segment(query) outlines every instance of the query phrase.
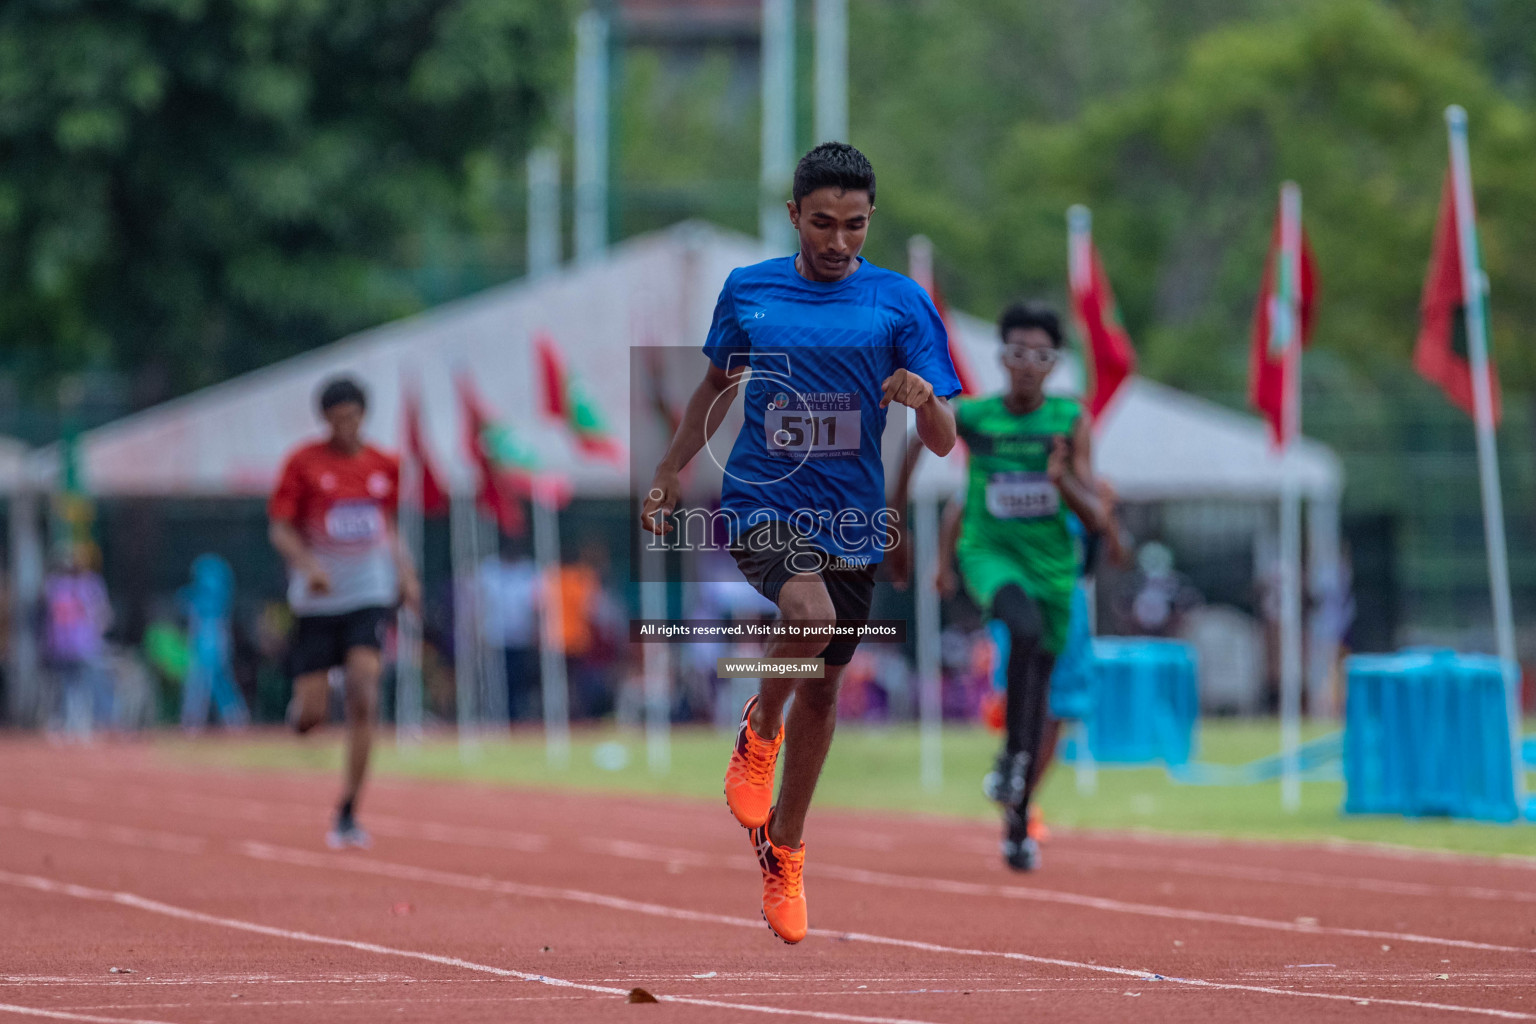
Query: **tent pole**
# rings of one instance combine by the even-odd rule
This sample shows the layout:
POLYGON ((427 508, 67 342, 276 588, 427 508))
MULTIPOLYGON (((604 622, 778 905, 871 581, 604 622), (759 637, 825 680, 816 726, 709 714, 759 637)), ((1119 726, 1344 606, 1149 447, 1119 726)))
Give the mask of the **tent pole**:
POLYGON ((942 674, 940 654, 940 612, 939 597, 934 582, 937 567, 938 523, 936 498, 921 494, 915 500, 912 540, 913 589, 916 604, 915 613, 917 622, 916 653, 920 724, 920 772, 923 789, 937 792, 943 785, 942 738, 942 674))
POLYGON ((32 627, 34 610, 41 596, 44 573, 43 544, 38 522, 38 495, 29 481, 11 495, 9 505, 10 575, 10 645, 7 719, 12 726, 29 727, 38 720, 41 712, 39 696, 39 662, 36 636, 32 627))
POLYGON ((1330 688, 1334 663, 1337 656, 1340 624, 1337 618, 1343 582, 1340 555, 1339 522, 1339 502, 1336 494, 1324 496, 1310 495, 1307 504, 1307 521, 1309 590, 1313 597, 1310 624, 1309 666, 1307 686, 1309 712, 1314 717, 1336 718, 1338 714, 1337 702, 1330 688))
POLYGON ((504 736, 510 725, 505 649, 499 642, 493 642, 492 635, 501 636, 501 629, 492 630, 487 620, 489 613, 501 611, 485 599, 481 587, 483 578, 482 571, 487 562, 499 563, 499 528, 494 519, 476 515, 477 535, 475 573, 478 634, 484 683, 482 687, 485 703, 482 725, 504 736))
POLYGON ((466 759, 474 750, 478 742, 474 731, 475 715, 475 692, 477 683, 476 628, 474 620, 473 567, 469 548, 473 529, 472 518, 476 515, 474 495, 456 492, 451 497, 450 525, 454 603, 454 655, 457 735, 460 757, 466 759))
POLYGON ((540 646, 541 672, 547 763, 558 770, 568 768, 570 761, 570 740, 568 690, 565 654, 558 513, 550 496, 536 483, 532 502, 535 557, 543 584, 541 610, 542 642, 540 646))
MULTIPOLYGON (((670 680, 670 648, 664 644, 652 642, 642 645, 644 680, 644 713, 648 766, 652 774, 667 774, 670 770, 670 709, 671 705, 670 680)), ((641 552, 642 572, 640 585, 641 617, 653 621, 665 618, 667 604, 665 551, 646 543, 641 552)), ((648 532, 644 537, 655 538, 648 532)))
MULTIPOLYGON (((418 745, 422 737, 423 692, 422 681, 422 627, 420 615, 402 605, 397 614, 397 647, 395 663, 395 737, 397 746, 418 745)), ((402 445, 400 465, 401 475, 397 516, 398 542, 403 545, 411 561, 420 573, 423 545, 422 466, 412 455, 411 444, 402 445)))

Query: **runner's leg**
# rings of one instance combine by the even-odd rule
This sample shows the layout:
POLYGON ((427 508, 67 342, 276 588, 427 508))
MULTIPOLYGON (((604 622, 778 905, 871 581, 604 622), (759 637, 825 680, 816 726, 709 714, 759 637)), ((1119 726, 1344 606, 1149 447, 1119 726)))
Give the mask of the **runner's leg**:
POLYGON ((288 712, 288 724, 301 735, 324 723, 327 716, 329 697, 329 670, 322 669, 300 675, 295 679, 293 693, 288 712))
MULTIPOLYGON (((1048 713, 1050 677, 1055 658, 1042 645, 1044 619, 1040 606, 1015 584, 1008 584, 999 590, 993 601, 994 615, 1005 623, 1011 635, 1007 676, 1007 751, 1011 754, 1023 753, 1029 758, 1029 778, 1038 779, 1034 764, 1042 759, 1044 731, 1048 713)), ((1027 785, 1020 811, 1026 809, 1032 786, 1027 785)))
POLYGON ((342 806, 351 811, 360 792, 368 767, 375 719, 377 715, 382 658, 379 649, 369 646, 353 646, 347 651, 345 669, 345 705, 348 734, 345 786, 342 806))
MULTIPOLYGON (((783 709, 791 696, 796 697, 784 729, 782 785, 769 829, 775 844, 795 849, 800 845, 805 817, 832 739, 836 718, 837 693, 842 666, 828 666, 823 679, 781 679, 764 676, 751 725, 760 737, 769 738, 776 734, 783 718, 783 709)), ((782 618, 818 628, 832 625, 838 617, 824 580, 818 573, 804 573, 792 577, 780 588, 778 603, 782 618)), ((769 645, 765 656, 784 658, 815 658, 828 646, 825 638, 799 640, 780 638, 769 645)))

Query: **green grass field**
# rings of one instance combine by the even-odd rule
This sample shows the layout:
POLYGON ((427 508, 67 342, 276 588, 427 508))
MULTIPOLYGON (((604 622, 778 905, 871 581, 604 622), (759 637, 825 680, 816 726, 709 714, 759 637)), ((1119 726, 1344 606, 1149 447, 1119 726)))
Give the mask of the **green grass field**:
MULTIPOLYGON (((1281 810, 1278 783, 1228 787, 1177 785, 1159 768, 1099 769, 1093 793, 1079 793, 1073 768, 1058 763, 1047 780, 1039 800, 1050 824, 1067 828, 1152 831, 1298 841, 1336 839, 1468 852, 1536 855, 1536 826, 1342 815, 1343 785, 1337 782, 1304 782, 1301 809, 1290 815, 1281 810)), ((533 731, 484 739, 464 752, 452 738, 431 739, 416 747, 400 747, 388 740, 377 745, 374 766, 379 775, 468 780, 515 786, 645 794, 720 801, 720 781, 729 744, 727 733, 694 728, 673 730, 670 771, 655 774, 647 768, 644 736, 608 727, 576 731, 569 769, 555 770, 547 766, 542 734, 533 731)), ((929 791, 920 784, 918 735, 914 728, 868 729, 845 725, 840 729, 817 793, 817 805, 992 819, 996 812, 980 793, 980 779, 996 750, 996 736, 976 727, 945 730, 943 787, 929 791)), ((340 771, 340 734, 333 732, 315 741, 269 737, 230 741, 161 740, 161 750, 178 760, 262 770, 340 771)), ((1199 759, 1216 763, 1240 764, 1277 751, 1277 728, 1272 721, 1208 720, 1201 725, 1199 759)), ((1313 726, 1303 738, 1320 736, 1326 729, 1313 726)))

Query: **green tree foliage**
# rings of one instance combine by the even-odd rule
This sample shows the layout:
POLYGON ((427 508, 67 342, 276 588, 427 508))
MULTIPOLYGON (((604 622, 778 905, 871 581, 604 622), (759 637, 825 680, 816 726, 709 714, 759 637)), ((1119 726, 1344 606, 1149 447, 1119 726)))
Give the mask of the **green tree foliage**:
POLYGON ((0 8, 0 335, 6 364, 43 375, 91 364, 156 373, 170 390, 205 383, 421 306, 426 295, 413 270, 455 248, 504 249, 503 187, 567 79, 571 4, 562 0, 12 0, 0 8))
MULTIPOLYGON (((1426 38, 1393 12, 1364 0, 1343 0, 1305 9, 1283 20, 1226 29, 1200 38, 1171 82, 1141 95, 1095 104, 1070 125, 1021 125, 1001 162, 1002 214, 986 237, 991 252, 1001 256, 1024 233, 1065 246, 1059 212, 1074 199, 1094 206, 1098 239, 1112 265, 1121 300, 1155 375, 1195 388, 1240 388, 1246 369, 1245 337, 1282 178, 1302 184, 1307 228, 1317 256, 1322 287, 1316 342, 1363 368, 1407 359, 1416 329, 1418 304, 1447 157, 1443 109, 1455 101, 1467 106, 1472 124, 1472 156, 1486 264, 1493 283, 1496 345, 1507 378, 1527 384, 1536 367, 1517 340, 1517 326, 1536 312, 1536 267, 1524 256, 1536 242, 1536 136, 1531 115, 1501 95, 1475 63, 1426 38)), ((1012 261, 1021 274, 1042 284, 1060 277, 1059 262, 1037 259, 1042 250, 1031 246, 1012 261)))
MULTIPOLYGON (((883 175, 882 208, 898 229, 880 242, 888 251, 913 229, 933 235, 947 266, 946 289, 959 304, 986 311, 1018 293, 1061 298, 1065 273, 1065 208, 1078 201, 1094 208, 1097 239, 1148 373, 1198 391, 1241 392, 1246 375, 1245 343, 1281 180, 1300 181, 1323 286, 1316 344, 1340 366, 1364 369, 1405 363, 1416 331, 1417 308, 1447 156, 1443 108, 1454 101, 1468 107, 1484 253, 1493 288, 1495 348, 1508 384, 1530 385, 1536 366, 1519 336, 1536 312, 1536 266, 1526 257, 1536 242, 1536 120, 1480 67, 1465 33, 1419 26, 1384 2, 1332 0, 1261 11, 1185 40, 1160 19, 1176 6, 1149 1, 1120 6, 1096 40, 1102 52, 1073 77, 1059 65, 1072 50, 1001 32, 984 55, 997 56, 1011 39, 1024 39, 1017 69, 1007 72, 950 54, 940 63, 956 80, 946 88, 919 63, 911 74, 923 84, 901 100, 875 99, 869 146, 883 175), (963 94, 977 101, 971 127, 931 144, 938 122, 960 120, 963 94), (1029 87, 1019 76, 1047 74, 1053 68, 1072 88, 1029 87), (1164 27, 1133 47, 1138 25, 1164 27), (979 86, 990 73, 997 85, 989 96, 979 86), (1128 55, 1118 83, 1112 59, 1128 55)), ((1017 19, 1048 17, 1052 5, 1042 3, 1017 19)), ((1060 22, 1052 39, 1071 40, 1060 22)))

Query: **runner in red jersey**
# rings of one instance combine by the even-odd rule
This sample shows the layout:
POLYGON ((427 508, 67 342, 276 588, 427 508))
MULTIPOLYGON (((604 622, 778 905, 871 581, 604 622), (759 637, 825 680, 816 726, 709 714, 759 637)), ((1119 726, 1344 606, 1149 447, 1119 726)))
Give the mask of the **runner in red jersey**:
POLYGON ((361 427, 366 408, 365 392, 352 380, 338 378, 322 388, 318 406, 331 431, 328 439, 301 447, 289 457, 269 504, 270 538, 289 570, 288 600, 296 619, 288 666, 295 683, 288 721, 301 734, 321 724, 327 716, 330 670, 344 669, 348 742, 344 791, 328 841, 333 848, 369 846, 369 836, 355 821, 356 806, 369 759, 382 665, 381 651, 388 620, 399 602, 419 608, 420 589, 415 570, 394 529, 399 469, 396 459, 361 441, 361 427))

